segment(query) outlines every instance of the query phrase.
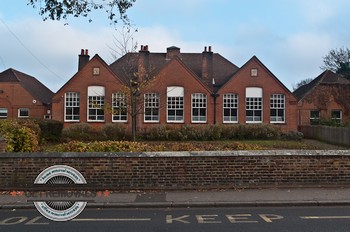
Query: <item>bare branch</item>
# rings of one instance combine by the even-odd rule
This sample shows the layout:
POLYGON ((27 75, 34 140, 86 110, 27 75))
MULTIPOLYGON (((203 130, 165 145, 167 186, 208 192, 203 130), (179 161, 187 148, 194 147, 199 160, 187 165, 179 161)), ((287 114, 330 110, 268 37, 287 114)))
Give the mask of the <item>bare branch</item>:
POLYGON ((48 19, 55 20, 67 19, 69 16, 78 17, 85 17, 89 18, 89 23, 93 20, 89 17, 93 11, 104 10, 107 14, 107 18, 110 20, 111 24, 117 24, 119 20, 125 25, 131 26, 130 21, 126 13, 127 10, 132 7, 136 0, 28 0, 27 4, 39 10, 39 14, 42 16, 44 21, 48 19))

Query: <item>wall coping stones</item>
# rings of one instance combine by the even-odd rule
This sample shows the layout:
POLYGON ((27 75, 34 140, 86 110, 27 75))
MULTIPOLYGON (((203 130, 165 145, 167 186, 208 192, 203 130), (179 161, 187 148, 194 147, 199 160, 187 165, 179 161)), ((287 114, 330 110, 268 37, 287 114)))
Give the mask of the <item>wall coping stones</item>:
POLYGON ((127 158, 160 158, 183 157, 226 157, 249 156, 350 156, 350 150, 246 150, 242 151, 188 151, 174 152, 170 151, 164 152, 99 152, 61 152, 63 153, 56 152, 44 153, 46 152, 23 153, 0 153, 0 159, 5 158, 116 158, 120 157, 127 158))

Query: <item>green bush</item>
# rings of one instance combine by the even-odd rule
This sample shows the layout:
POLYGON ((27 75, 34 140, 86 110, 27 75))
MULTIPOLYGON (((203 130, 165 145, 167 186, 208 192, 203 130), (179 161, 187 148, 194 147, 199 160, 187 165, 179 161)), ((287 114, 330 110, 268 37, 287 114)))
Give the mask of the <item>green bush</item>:
POLYGON ((127 129, 125 125, 117 124, 105 124, 101 129, 101 131, 103 135, 106 140, 126 140, 130 139, 130 135, 127 133, 127 129))
POLYGON ((70 141, 70 142, 63 144, 57 145, 51 148, 53 150, 51 151, 60 152, 141 152, 148 151, 150 150, 148 146, 148 145, 141 143, 137 142, 121 141, 98 141, 85 143, 80 141, 70 141))
POLYGON ((34 125, 31 121, 23 120, 0 120, 0 132, 7 141, 6 146, 6 152, 33 152, 38 150, 39 139, 40 129, 39 127, 34 125))
POLYGON ((14 121, 18 122, 17 123, 23 127, 26 127, 31 129, 35 134, 39 140, 40 143, 41 132, 42 133, 40 126, 32 119, 18 119, 14 121))
POLYGON ((103 136, 101 132, 96 129, 91 127, 89 124, 85 123, 78 123, 70 126, 62 130, 62 140, 65 141, 70 141, 75 140, 86 141, 103 140, 103 136))
POLYGON ((304 136, 302 132, 294 131, 289 131, 287 132, 282 134, 282 138, 286 140, 290 140, 301 141, 304 136))
POLYGON ((254 124, 250 125, 189 125, 177 126, 161 125, 150 128, 149 130, 143 133, 142 138, 146 140, 157 140, 161 141, 168 140, 178 141, 201 140, 203 141, 208 140, 217 140, 248 139, 276 139, 280 138, 282 134, 281 129, 277 126, 266 124, 254 124))
POLYGON ((92 128, 89 124, 85 123, 78 123, 63 129, 62 134, 63 141, 70 141, 74 140, 85 141, 95 141, 118 140, 126 140, 130 138, 130 136, 127 132, 127 129, 125 125, 117 124, 107 124, 100 128, 92 128))
POLYGON ((54 142, 60 141, 62 134, 63 127, 63 123, 55 120, 39 119, 35 119, 35 121, 39 126, 41 130, 41 134, 40 141, 43 142, 43 141, 54 142))
POLYGON ((169 134, 171 130, 175 130, 175 127, 172 127, 168 125, 157 125, 143 132, 142 136, 141 134, 142 139, 149 140, 158 140, 162 141, 166 140, 170 140, 169 135, 169 134))

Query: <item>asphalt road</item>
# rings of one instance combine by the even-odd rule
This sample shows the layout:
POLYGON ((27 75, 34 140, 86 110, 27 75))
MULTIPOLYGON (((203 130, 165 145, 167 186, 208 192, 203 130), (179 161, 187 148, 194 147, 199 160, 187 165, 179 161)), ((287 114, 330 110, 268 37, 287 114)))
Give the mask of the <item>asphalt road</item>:
POLYGON ((76 218, 68 222, 54 222, 42 217, 35 209, 11 210, 0 210, 0 231, 33 231, 37 232, 44 231, 65 231, 63 232, 76 231, 92 232, 101 231, 121 231, 125 232, 152 231, 182 231, 200 232, 213 231, 217 232, 234 231, 245 231, 269 232, 273 231, 282 232, 307 232, 311 231, 324 232, 350 231, 350 206, 345 207, 281 207, 273 208, 269 207, 249 208, 182 208, 158 209, 86 209, 76 218))

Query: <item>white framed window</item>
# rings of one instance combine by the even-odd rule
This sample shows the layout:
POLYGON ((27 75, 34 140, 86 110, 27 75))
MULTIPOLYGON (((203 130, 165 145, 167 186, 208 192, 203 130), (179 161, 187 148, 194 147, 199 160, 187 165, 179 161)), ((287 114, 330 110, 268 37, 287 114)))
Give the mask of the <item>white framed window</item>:
POLYGON ((145 94, 144 95, 144 122, 159 122, 160 101, 159 94, 157 93, 147 93, 145 94))
POLYGON ((80 94, 77 92, 68 92, 66 93, 65 94, 65 122, 79 122, 80 118, 80 94))
POLYGON ((8 117, 8 109, 6 108, 0 108, 0 119, 3 119, 8 117))
POLYGON ((206 115, 207 107, 207 97, 205 94, 201 93, 195 93, 193 94, 192 95, 192 122, 195 123, 206 123, 207 119, 206 115))
POLYGON ((183 123, 184 121, 184 88, 182 87, 173 86, 171 87, 167 87, 167 122, 176 123, 183 123))
POLYGON ((263 101, 262 96, 263 96, 262 92, 262 88, 254 87, 250 87, 246 88, 246 123, 260 123, 262 122, 263 114, 263 101))
POLYGON ((103 122, 104 120, 104 116, 105 96, 105 88, 102 86, 89 86, 88 89, 88 121, 91 122, 103 122))
POLYGON ((237 94, 229 93, 223 95, 223 122, 226 123, 237 123, 238 121, 238 96, 237 94))
POLYGON ((342 121, 342 111, 340 110, 332 110, 331 113, 331 119, 336 122, 341 123, 342 121))
POLYGON ((112 96, 112 121, 115 122, 127 122, 128 111, 127 104, 127 99, 124 93, 113 93, 112 96))
POLYGON ((315 125, 319 124, 320 120, 320 111, 318 110, 311 110, 310 113, 310 123, 311 125, 315 125))
POLYGON ((18 111, 18 118, 29 118, 29 109, 27 108, 19 108, 18 111))
POLYGON ((285 95, 281 94, 272 94, 270 97, 270 123, 285 123, 285 95))

